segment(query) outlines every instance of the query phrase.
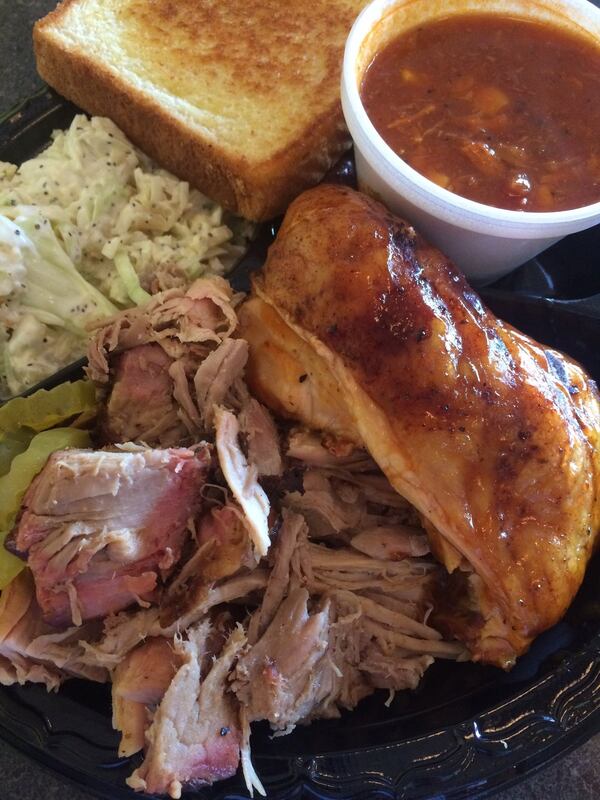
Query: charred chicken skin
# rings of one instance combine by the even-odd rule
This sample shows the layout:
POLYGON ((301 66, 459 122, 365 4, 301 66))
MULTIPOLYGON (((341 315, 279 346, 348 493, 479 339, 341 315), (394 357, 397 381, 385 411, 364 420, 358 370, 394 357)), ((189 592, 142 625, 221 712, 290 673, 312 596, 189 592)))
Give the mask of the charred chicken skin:
POLYGON ((376 201, 343 186, 323 185, 302 195, 291 205, 262 272, 254 280, 252 296, 240 310, 241 334, 250 344, 247 378, 252 393, 276 412, 366 448, 394 486, 421 514, 434 552, 449 574, 436 593, 434 619, 468 645, 474 659, 509 667, 539 633, 559 620, 576 594, 593 548, 600 522, 599 396, 595 384, 579 365, 561 353, 546 348, 493 316, 450 261, 376 201))

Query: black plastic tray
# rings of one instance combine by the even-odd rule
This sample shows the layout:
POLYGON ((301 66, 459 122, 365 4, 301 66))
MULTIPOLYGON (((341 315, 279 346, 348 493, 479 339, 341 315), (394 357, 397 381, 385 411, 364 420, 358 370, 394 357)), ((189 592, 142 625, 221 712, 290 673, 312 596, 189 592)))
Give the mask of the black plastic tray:
MULTIPOLYGON (((600 559, 591 562, 584 585, 563 621, 540 637, 511 673, 477 665, 435 662, 416 692, 399 692, 389 708, 384 707, 385 693, 378 693, 338 720, 320 721, 282 738, 271 739, 267 725, 255 726, 252 738, 253 762, 271 798, 394 798, 412 800, 485 797, 518 781, 600 731, 600 603, 597 591, 600 579, 600 559)), ((53 695, 38 686, 0 688, 0 736, 38 760, 107 799, 139 797, 125 787, 125 778, 132 770, 136 759, 116 759, 117 739, 110 722, 110 696, 107 687, 74 680, 53 695)), ((600 227, 568 238, 481 294, 497 314, 534 336, 577 357, 597 379, 600 374, 600 227)), ((0 121, 0 159, 19 163, 45 146, 54 127, 66 127, 77 109, 50 91, 42 91, 0 121)), ((277 225, 264 225, 248 256, 231 277, 237 288, 245 288, 250 270, 259 266, 277 225)), ((184 794, 185 798, 221 800, 248 797, 239 775, 215 786, 184 794)), ((347 159, 338 166, 334 179, 352 181, 352 161, 347 159)), ((44 383, 51 386, 78 372, 76 364, 44 383)))

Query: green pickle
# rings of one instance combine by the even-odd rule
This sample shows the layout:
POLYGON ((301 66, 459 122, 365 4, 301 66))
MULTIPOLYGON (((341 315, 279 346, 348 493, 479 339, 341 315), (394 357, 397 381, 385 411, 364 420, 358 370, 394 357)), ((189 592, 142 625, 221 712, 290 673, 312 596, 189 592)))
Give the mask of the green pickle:
POLYGON ((26 450, 31 440, 36 432, 28 428, 22 428, 8 433, 4 433, 0 439, 0 477, 9 472, 12 460, 19 454, 26 450))
POLYGON ((14 398, 0 407, 0 443, 22 429, 30 429, 36 432, 44 431, 80 414, 93 411, 96 405, 95 388, 91 381, 84 380, 64 383, 50 390, 41 389, 29 396, 14 398))

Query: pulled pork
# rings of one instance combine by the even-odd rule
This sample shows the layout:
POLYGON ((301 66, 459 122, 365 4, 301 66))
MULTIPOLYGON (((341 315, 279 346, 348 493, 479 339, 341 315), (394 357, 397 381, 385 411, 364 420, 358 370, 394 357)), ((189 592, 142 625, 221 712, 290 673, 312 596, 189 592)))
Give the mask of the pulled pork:
POLYGON ((181 663, 179 655, 175 652, 173 640, 161 636, 149 638, 126 655, 113 672, 112 679, 113 727, 122 733, 119 753, 120 757, 129 756, 143 749, 148 721, 148 711, 155 708, 161 701, 181 663))
POLYGON ((70 677, 78 677, 100 682, 108 681, 108 673, 102 666, 86 664, 83 648, 78 644, 80 637, 95 638, 97 631, 92 624, 83 629, 70 627, 58 633, 45 623, 35 597, 33 580, 30 572, 24 570, 2 592, 0 599, 0 683, 7 685, 15 683, 37 682, 45 684, 48 689, 57 689, 62 682, 70 677))
POLYGON ((253 465, 249 465, 238 441, 239 424, 234 414, 222 408, 218 408, 216 414, 216 446, 221 469, 234 496, 244 512, 252 541, 259 556, 266 555, 269 545, 269 531, 268 520, 270 504, 267 496, 257 480, 257 468, 253 465))
POLYGON ((251 617, 248 627, 248 640, 252 647, 239 660, 232 677, 234 690, 251 720, 267 718, 274 730, 288 732, 299 722, 307 722, 314 718, 338 716, 340 707, 351 708, 376 688, 399 689, 414 688, 435 657, 458 659, 464 652, 462 646, 443 641, 439 633, 424 622, 428 586, 438 568, 431 564, 410 558, 399 561, 374 559, 345 548, 334 549, 308 541, 309 530, 303 518, 291 512, 284 512, 284 520, 275 550, 274 562, 261 606, 251 617), (377 594, 383 586, 387 591, 377 594))
POLYGON ((213 662, 206 657, 213 655, 208 644, 210 640, 210 625, 205 621, 188 628, 186 639, 178 638, 175 643, 175 653, 182 662, 167 690, 146 733, 147 749, 144 762, 127 781, 132 788, 150 793, 167 793, 174 798, 179 798, 183 786, 198 786, 231 776, 236 772, 240 760, 241 732, 238 707, 234 696, 227 689, 227 678, 235 660, 246 640, 242 628, 235 628, 219 656, 213 662))
POLYGON ((138 602, 148 602, 154 598, 159 579, 166 578, 180 557, 189 520, 197 511, 209 461, 207 449, 152 450, 138 447, 127 452, 68 450, 54 453, 31 485, 23 501, 23 512, 12 538, 12 547, 26 558, 35 579, 37 598, 46 621, 58 626, 104 616, 138 602))
POLYGON ((29 489, 10 546, 28 560, 29 571, 16 578, 0 598, 0 682, 34 680, 54 689, 69 676, 112 681, 113 725, 121 734, 119 756, 143 752, 143 761, 127 781, 134 790, 180 797, 182 791, 233 775, 241 763, 249 790, 265 793, 250 761, 250 722, 265 719, 279 735, 318 718, 333 718, 379 688, 395 691, 415 687, 435 658, 464 658, 464 647, 446 639, 428 622, 441 569, 431 558, 426 534, 415 511, 393 489, 365 451, 334 437, 296 429, 284 435, 265 407, 250 395, 243 378, 249 345, 237 336, 237 299, 225 280, 199 279, 188 289, 173 287, 155 296, 145 306, 128 310, 99 325, 90 346, 88 371, 103 395, 99 434, 114 447, 93 452, 72 450, 54 454, 29 489))
POLYGON ((214 406, 225 403, 229 393, 239 383, 247 358, 247 342, 230 338, 238 325, 234 305, 238 298, 224 279, 213 277, 197 279, 189 289, 173 288, 155 295, 146 305, 127 310, 99 323, 88 350, 88 374, 108 395, 103 416, 103 431, 108 442, 138 441, 165 446, 181 443, 210 429, 214 406))

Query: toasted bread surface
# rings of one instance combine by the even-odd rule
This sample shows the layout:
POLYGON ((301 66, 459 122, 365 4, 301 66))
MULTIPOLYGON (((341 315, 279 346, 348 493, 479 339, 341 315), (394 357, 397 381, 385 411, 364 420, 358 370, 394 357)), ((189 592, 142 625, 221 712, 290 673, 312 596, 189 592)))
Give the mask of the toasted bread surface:
POLYGON ((155 159, 232 210, 252 219, 265 219, 282 211, 296 194, 318 181, 349 143, 339 101, 339 82, 344 44, 349 28, 366 0, 287 0, 137 0, 66 0, 57 9, 35 25, 34 38, 38 69, 45 80, 88 112, 110 116, 134 142, 155 159))

